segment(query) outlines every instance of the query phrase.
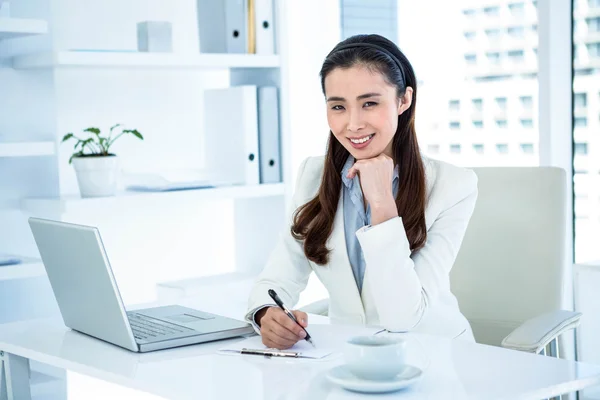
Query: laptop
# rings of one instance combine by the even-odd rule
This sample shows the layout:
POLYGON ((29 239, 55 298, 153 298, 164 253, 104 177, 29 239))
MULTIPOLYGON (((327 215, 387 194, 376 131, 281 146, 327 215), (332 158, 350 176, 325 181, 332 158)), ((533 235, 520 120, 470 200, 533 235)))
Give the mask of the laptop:
POLYGON ((253 333, 252 325, 241 321, 176 305, 167 306, 130 311, 125 310, 98 228, 31 217, 29 223, 65 324, 69 328, 135 352, 146 352, 235 337, 253 333))

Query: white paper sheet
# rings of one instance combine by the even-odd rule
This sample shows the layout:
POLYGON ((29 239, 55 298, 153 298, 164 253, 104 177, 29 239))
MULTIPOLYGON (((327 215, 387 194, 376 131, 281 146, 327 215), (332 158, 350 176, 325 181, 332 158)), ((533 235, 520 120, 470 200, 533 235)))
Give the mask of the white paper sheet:
MULTIPOLYGON (((300 352, 299 357, 305 358, 320 359, 328 356, 332 354, 341 352, 346 341, 355 336, 372 335, 383 330, 380 328, 349 325, 309 324, 307 330, 311 336, 315 347, 304 340, 298 342, 291 348, 285 351, 300 352)), ((243 348, 264 350, 269 349, 262 342, 261 336, 254 336, 241 341, 229 344, 225 347, 218 350, 225 354, 239 354, 243 348)))

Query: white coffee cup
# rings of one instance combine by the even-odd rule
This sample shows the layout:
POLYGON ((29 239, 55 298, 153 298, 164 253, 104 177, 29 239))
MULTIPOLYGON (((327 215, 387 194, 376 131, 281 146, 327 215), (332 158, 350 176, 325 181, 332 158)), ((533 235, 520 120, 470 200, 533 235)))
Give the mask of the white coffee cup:
POLYGON ((379 336, 357 336, 350 339, 345 343, 344 352, 345 362, 351 373, 360 378, 370 380, 389 380, 398 375, 405 365, 406 353, 406 341, 402 339, 379 336))

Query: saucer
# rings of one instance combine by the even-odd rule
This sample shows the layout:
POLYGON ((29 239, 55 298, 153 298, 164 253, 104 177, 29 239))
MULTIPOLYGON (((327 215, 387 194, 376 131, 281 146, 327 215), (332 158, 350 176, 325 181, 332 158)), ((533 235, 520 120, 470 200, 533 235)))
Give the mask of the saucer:
POLYGON ((328 372, 327 377, 330 381, 343 387, 348 390, 365 393, 384 393, 399 390, 407 387, 419 381, 423 374, 422 370, 414 366, 406 365, 397 376, 389 380, 376 381, 359 378, 352 374, 346 365, 340 365, 333 368, 328 372))

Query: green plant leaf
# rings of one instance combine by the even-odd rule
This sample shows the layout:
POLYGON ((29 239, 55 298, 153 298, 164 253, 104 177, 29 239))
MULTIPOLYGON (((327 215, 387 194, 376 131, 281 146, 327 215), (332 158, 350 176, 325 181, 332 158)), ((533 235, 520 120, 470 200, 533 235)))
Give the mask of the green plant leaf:
POLYGON ((143 136, 142 135, 138 130, 134 129, 132 130, 124 130, 123 132, 127 133, 131 133, 132 134, 141 140, 143 140, 143 136))
POLYGON ((69 160, 69 164, 72 164, 72 159, 75 157, 82 156, 83 154, 83 152, 81 151, 76 153, 75 153, 71 156, 69 160))
POLYGON ((69 133, 67 134, 63 137, 62 142, 64 142, 72 138, 73 136, 74 138, 74 134, 73 133, 69 133))
POLYGON ((99 134, 100 136, 100 129, 95 127, 90 127, 86 129, 85 128, 84 132, 88 132, 93 133, 98 136, 99 134))
POLYGON ((118 127, 122 126, 122 124, 118 123, 114 125, 110 128, 110 129, 111 134, 113 130, 118 127))

